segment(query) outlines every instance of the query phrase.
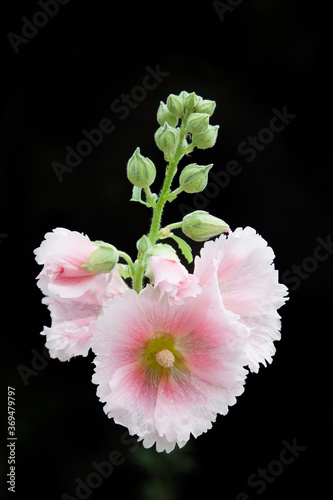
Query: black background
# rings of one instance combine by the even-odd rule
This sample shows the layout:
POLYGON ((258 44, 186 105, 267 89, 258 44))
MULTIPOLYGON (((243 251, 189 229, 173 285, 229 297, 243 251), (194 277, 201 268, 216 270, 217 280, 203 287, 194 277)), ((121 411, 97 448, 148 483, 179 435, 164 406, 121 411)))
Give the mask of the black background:
MULTIPOLYGON (((2 358, 2 440, 1 469, 4 492, 7 471, 6 386, 16 388, 16 498, 59 499, 65 492, 75 498, 78 477, 85 483, 94 471, 93 462, 106 461, 113 450, 118 450, 125 459, 87 498, 134 498, 172 500, 188 497, 241 500, 240 492, 246 492, 251 500, 312 497, 325 498, 331 491, 329 471, 332 442, 329 421, 332 416, 330 377, 332 255, 325 248, 320 251, 328 259, 314 262, 313 254, 320 241, 330 241, 332 232, 331 189, 331 132, 329 32, 324 21, 330 16, 323 6, 296 0, 246 0, 220 17, 212 2, 168 1, 112 4, 108 2, 70 2, 59 7, 59 12, 15 53, 7 33, 21 34, 24 15, 29 21, 40 8, 36 1, 0 1, 1 34, 2 104, 0 144, 1 166, 1 220, 2 314, 5 343, 2 358), (44 341, 39 332, 51 322, 34 280, 40 269, 34 260, 33 249, 39 246, 45 233, 59 226, 88 234, 91 239, 108 241, 134 257, 136 240, 148 230, 150 213, 144 206, 130 202, 131 188, 126 176, 126 162, 137 146, 158 168, 156 191, 163 177, 164 161, 152 138, 157 126, 155 115, 160 101, 184 89, 218 102, 211 123, 221 125, 215 148, 192 153, 191 160, 203 164, 214 163, 214 172, 224 171, 229 160, 238 160, 242 172, 215 193, 207 191, 205 199, 183 194, 165 211, 165 224, 181 219, 180 203, 209 212, 227 221, 231 228, 253 226, 275 250, 277 269, 292 288, 289 301, 282 309, 282 335, 272 365, 248 376, 245 392, 225 417, 219 417, 210 432, 190 441, 183 450, 166 455, 126 442, 125 429, 106 418, 91 381, 93 356, 75 358, 68 363, 42 358, 44 341), (76 147, 83 138, 82 129, 94 129, 103 118, 111 119, 116 128, 71 172, 64 173, 60 183, 51 165, 55 161, 65 164, 66 146, 76 147), (269 125, 274 109, 298 115, 249 162, 238 150, 239 144, 269 125), (109 108, 114 101, 143 83, 148 67, 157 68, 168 75, 123 119, 109 108), (285 441, 305 447, 296 460, 262 488, 248 484, 248 477, 278 460, 285 441), (16 367, 34 369, 25 382, 16 367), (295 280, 295 265, 303 275, 295 280)), ((201 246, 192 245, 196 254, 201 246)))

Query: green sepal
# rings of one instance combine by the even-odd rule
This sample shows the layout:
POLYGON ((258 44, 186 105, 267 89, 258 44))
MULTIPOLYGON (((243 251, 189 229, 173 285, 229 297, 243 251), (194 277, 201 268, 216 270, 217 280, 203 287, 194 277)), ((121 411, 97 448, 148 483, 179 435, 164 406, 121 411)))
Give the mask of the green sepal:
POLYGON ((132 277, 132 274, 130 270, 130 266, 129 266, 125 264, 118 264, 118 268, 117 269, 122 278, 125 279, 132 277))
POLYGON ((182 253, 188 262, 189 263, 193 262, 192 250, 188 243, 181 238, 177 236, 172 233, 170 233, 167 237, 174 239, 177 243, 182 253))
POLYGON ((136 187, 138 186, 133 186, 132 195, 132 199, 131 197, 130 201, 142 202, 141 196, 142 188, 136 187))
POLYGON ((150 207, 154 206, 151 203, 143 201, 141 197, 142 191, 143 188, 140 188, 136 186, 133 186, 132 195, 130 201, 138 202, 150 208, 150 207))

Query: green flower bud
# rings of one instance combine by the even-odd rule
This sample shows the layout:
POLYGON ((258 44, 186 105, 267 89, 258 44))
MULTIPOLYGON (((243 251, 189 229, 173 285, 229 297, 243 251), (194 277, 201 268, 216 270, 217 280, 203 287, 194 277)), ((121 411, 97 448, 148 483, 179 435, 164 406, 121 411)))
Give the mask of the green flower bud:
POLYGON ((184 101, 189 94, 187 91, 181 91, 179 95, 180 98, 184 101))
POLYGON ((119 257, 118 250, 112 245, 101 241, 97 241, 93 243, 99 246, 92 254, 89 258, 81 267, 87 271, 94 274, 105 274, 110 272, 116 265, 118 261, 119 257))
POLYGON ((222 233, 227 231, 229 226, 222 220, 209 214, 208 212, 204 211, 195 211, 188 214, 183 218, 182 225, 182 230, 184 234, 195 241, 205 241, 209 239, 222 233))
POLYGON ((184 100, 185 107, 190 110, 191 110, 197 106, 200 102, 202 99, 201 97, 196 95, 195 92, 193 92, 187 96, 184 100))
POLYGON ((212 168, 213 164, 206 166, 201 166, 194 163, 189 165, 184 168, 180 175, 179 180, 179 184, 182 189, 187 193, 196 193, 202 191, 206 187, 208 180, 208 171, 212 168))
POLYGON ((192 134, 198 134, 203 133, 207 130, 209 123, 209 115, 204 113, 194 113, 189 116, 189 117, 187 121, 187 125, 186 128, 187 132, 191 133, 192 134))
POLYGON ((165 103, 161 101, 157 113, 157 120, 159 124, 159 125, 163 126, 166 121, 170 126, 174 127, 176 126, 178 122, 178 118, 170 112, 168 108, 165 103))
POLYGON ((198 134, 194 134, 192 137, 192 141, 193 145, 197 147, 199 149, 205 149, 213 147, 216 143, 219 126, 220 125, 214 125, 216 126, 209 125, 207 129, 204 133, 198 134))
POLYGON ((143 235, 137 242, 136 246, 139 253, 144 254, 153 247, 149 239, 146 235, 143 235))
POLYGON ((172 94, 170 94, 167 99, 167 106, 169 111, 174 115, 179 118, 183 116, 184 114, 184 103, 182 98, 176 95, 172 94))
POLYGON ((196 110, 194 110, 198 113, 204 113, 209 114, 210 117, 213 113, 216 107, 216 102, 211 100, 203 100, 196 106, 196 110))
POLYGON ((156 169, 153 162, 148 158, 145 157, 140 154, 140 148, 138 147, 132 156, 129 160, 127 164, 127 176, 130 182, 135 186, 141 188, 145 188, 149 186, 154 182, 156 175, 156 169))
POLYGON ((159 149, 165 153, 169 154, 173 154, 177 148, 179 141, 180 133, 178 128, 176 129, 172 127, 165 121, 164 125, 159 128, 156 132, 154 136, 156 144, 159 149))

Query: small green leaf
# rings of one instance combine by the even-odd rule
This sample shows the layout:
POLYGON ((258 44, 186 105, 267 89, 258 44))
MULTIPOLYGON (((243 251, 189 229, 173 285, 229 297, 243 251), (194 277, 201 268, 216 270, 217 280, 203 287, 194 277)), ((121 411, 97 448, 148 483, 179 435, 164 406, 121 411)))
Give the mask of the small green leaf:
POLYGON ((177 243, 182 253, 189 263, 191 263, 193 261, 192 250, 188 243, 186 242, 181 238, 171 233, 167 236, 173 238, 177 243))

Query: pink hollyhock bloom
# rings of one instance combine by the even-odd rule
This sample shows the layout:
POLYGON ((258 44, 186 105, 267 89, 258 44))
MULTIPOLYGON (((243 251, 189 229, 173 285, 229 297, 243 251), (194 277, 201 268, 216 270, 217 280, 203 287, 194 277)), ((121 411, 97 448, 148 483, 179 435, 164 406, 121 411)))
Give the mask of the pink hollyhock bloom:
POLYGON ((214 241, 206 242, 200 252, 200 257, 195 257, 195 264, 194 275, 199 278, 199 284, 203 287, 210 287, 217 280, 221 298, 225 308, 239 315, 241 322, 251 329, 251 334, 245 346, 245 350, 248 357, 250 371, 258 372, 260 362, 266 367, 266 360, 270 363, 275 352, 275 347, 273 342, 280 339, 280 317, 277 311, 286 301, 287 289, 283 284, 278 283, 278 272, 273 266, 274 253, 265 240, 251 227, 244 228, 238 228, 227 236, 222 235, 214 241))
POLYGON ((149 285, 139 294, 129 289, 122 297, 115 297, 108 305, 98 320, 92 341, 92 349, 96 355, 93 382, 98 385, 97 394, 105 404, 104 411, 119 424, 128 427, 130 434, 137 434, 144 447, 149 448, 155 443, 157 451, 171 452, 177 443, 180 448, 189 440, 191 434, 196 437, 210 429, 218 414, 226 414, 243 390, 247 371, 243 368, 247 361, 242 346, 249 333, 247 328, 235 319, 235 315, 221 307, 217 291, 211 287, 193 299, 189 296, 183 304, 172 306, 165 295, 161 300, 159 290, 149 285))
POLYGON ((99 276, 84 270, 81 266, 86 262, 97 247, 93 244, 87 236, 75 231, 71 231, 64 228, 56 228, 52 232, 46 233, 45 238, 40 247, 34 250, 37 263, 44 266, 41 272, 38 276, 38 280, 37 284, 45 295, 52 294, 57 294, 62 298, 70 298, 79 297, 94 286, 94 282, 99 276))
POLYGON ((190 296, 194 297, 200 293, 201 293, 201 288, 198 284, 199 279, 191 274, 189 274, 186 268, 178 261, 160 256, 155 256, 153 255, 150 260, 152 272, 154 280, 154 287, 159 289, 161 299, 166 293, 170 304, 182 304, 185 298, 190 296))
POLYGON ((52 327, 45 327, 41 333, 46 336, 46 346, 49 350, 51 358, 57 358, 61 361, 66 361, 73 357, 78 355, 87 356, 89 350, 91 345, 91 339, 96 326, 96 322, 98 317, 102 312, 103 307, 116 295, 121 295, 128 288, 115 268, 109 275, 100 275, 94 287, 94 291, 89 290, 81 296, 77 298, 62 298, 57 295, 44 297, 41 301, 47 305, 51 313, 52 323, 52 327))

